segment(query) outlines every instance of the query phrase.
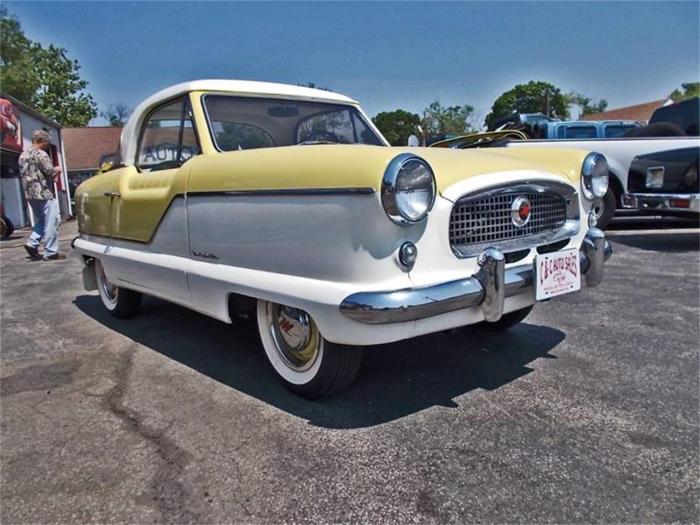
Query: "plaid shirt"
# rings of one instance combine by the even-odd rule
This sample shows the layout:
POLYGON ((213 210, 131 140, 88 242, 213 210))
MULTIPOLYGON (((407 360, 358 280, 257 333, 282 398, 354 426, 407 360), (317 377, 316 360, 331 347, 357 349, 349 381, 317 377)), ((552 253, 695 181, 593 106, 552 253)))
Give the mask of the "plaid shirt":
POLYGON ((53 188, 54 186, 54 166, 48 154, 43 150, 32 145, 29 150, 24 151, 19 158, 19 165, 22 184, 24 190, 25 198, 29 200, 48 200, 54 198, 53 188))

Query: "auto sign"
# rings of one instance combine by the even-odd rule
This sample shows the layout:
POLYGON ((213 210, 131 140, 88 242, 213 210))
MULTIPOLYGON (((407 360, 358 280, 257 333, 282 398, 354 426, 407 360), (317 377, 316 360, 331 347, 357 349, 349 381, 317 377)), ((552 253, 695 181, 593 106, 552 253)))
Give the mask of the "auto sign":
POLYGON ((574 249, 570 249, 547 254, 539 255, 535 259, 536 273, 536 299, 541 300, 579 290, 581 286, 579 255, 578 250, 574 249))

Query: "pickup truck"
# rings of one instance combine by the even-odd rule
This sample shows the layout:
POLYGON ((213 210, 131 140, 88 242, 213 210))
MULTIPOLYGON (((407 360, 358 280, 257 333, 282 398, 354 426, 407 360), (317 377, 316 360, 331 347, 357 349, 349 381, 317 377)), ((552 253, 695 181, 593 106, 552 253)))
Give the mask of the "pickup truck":
POLYGON ((613 138, 622 136, 631 130, 640 127, 640 124, 634 121, 556 121, 552 122, 542 122, 538 125, 539 129, 538 138, 549 139, 582 139, 605 138, 613 138))

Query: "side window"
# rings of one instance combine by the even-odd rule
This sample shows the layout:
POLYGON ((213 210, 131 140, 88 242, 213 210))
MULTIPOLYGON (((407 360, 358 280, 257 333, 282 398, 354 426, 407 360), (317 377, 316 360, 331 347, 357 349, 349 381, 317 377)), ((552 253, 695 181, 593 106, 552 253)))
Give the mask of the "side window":
POLYGON ((200 153, 194 127, 192 122, 188 115, 185 115, 182 137, 182 145, 179 164, 181 164, 200 153))
POLYGON ((138 153, 138 167, 142 169, 153 170, 176 168, 193 156, 200 153, 191 119, 185 114, 186 106, 183 98, 161 107, 152 112, 142 128, 138 153))

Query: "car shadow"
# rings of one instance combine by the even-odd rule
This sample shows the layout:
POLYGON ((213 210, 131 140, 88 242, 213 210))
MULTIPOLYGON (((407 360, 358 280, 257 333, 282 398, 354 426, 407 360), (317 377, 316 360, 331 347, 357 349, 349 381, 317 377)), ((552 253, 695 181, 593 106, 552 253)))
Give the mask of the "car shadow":
POLYGON ((687 232, 667 233, 662 230, 657 233, 631 234, 632 235, 609 233, 608 238, 614 243, 618 243, 635 248, 648 251, 673 252, 687 252, 700 250, 700 235, 696 232, 687 232))
POLYGON ((251 396, 320 427, 344 429, 368 427, 395 420, 434 406, 458 407, 454 399, 476 389, 495 390, 533 371, 528 365, 539 358, 557 358, 549 352, 565 339, 564 333, 552 328, 524 323, 516 328, 500 333, 490 333, 474 328, 436 334, 366 349, 362 368, 356 381, 348 391, 334 397, 318 401, 308 401, 289 392, 275 379, 259 343, 255 323, 245 320, 233 327, 176 305, 153 298, 145 298, 141 313, 130 320, 116 319, 106 312, 97 295, 80 295, 75 300, 75 304, 82 312, 111 329, 218 382, 251 396))

